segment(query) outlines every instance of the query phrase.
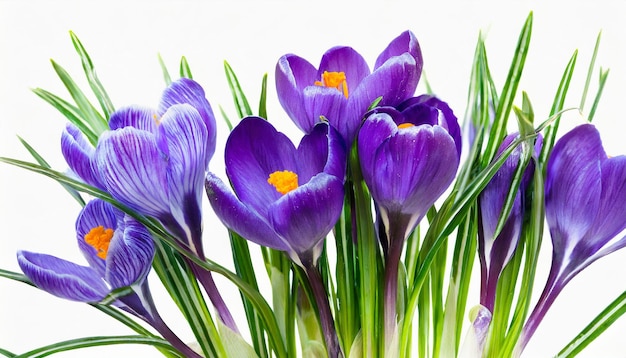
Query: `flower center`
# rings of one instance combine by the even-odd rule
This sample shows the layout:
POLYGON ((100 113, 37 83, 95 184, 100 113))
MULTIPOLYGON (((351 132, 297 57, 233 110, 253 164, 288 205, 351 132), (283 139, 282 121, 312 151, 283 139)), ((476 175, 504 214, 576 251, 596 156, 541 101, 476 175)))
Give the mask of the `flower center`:
POLYGON ((413 127, 414 125, 414 124, 406 122, 404 123, 402 123, 397 126, 399 129, 403 129, 413 127))
POLYGON ((286 170, 282 171, 276 171, 270 174, 267 180, 268 183, 275 187, 277 191, 284 195, 298 187, 298 177, 296 173, 286 170))
POLYGON ((110 228, 106 228, 106 229, 102 226, 92 228, 84 237, 86 243, 95 248, 97 252, 97 256, 102 259, 106 259, 110 242, 114 234, 114 230, 110 228))
POLYGON ((335 88, 339 91, 343 93, 346 98, 348 98, 348 86, 346 81, 346 77, 344 72, 332 72, 324 71, 321 77, 321 81, 316 81, 313 83, 317 86, 322 86, 331 88, 335 88))

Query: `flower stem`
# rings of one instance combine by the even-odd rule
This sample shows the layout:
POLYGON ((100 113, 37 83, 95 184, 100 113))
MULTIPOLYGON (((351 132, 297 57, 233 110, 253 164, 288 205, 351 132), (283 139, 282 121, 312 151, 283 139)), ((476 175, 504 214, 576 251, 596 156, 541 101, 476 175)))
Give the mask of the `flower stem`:
POLYGON ((384 329, 386 349, 389 350, 394 334, 397 328, 397 305, 398 283, 398 276, 399 264, 404 241, 404 236, 402 235, 399 237, 390 231, 389 240, 389 249, 385 267, 384 280, 384 318, 385 324, 384 329))
POLYGON ((326 344, 329 358, 338 358, 343 356, 339 346, 338 337, 336 331, 333 317, 328 300, 328 296, 319 271, 311 264, 305 264, 304 267, 305 272, 311 285, 312 292, 317 305, 322 330, 326 344))

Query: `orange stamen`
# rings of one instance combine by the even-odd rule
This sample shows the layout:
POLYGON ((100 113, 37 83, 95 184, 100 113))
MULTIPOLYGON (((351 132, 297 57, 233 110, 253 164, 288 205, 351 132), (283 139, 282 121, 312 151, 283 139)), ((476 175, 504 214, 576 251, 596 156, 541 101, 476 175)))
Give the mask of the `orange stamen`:
POLYGON ((92 228, 84 237, 86 243, 95 248, 97 252, 97 256, 102 259, 106 259, 110 242, 114 234, 114 230, 110 228, 106 228, 106 229, 102 226, 92 228))
POLYGON ((298 176, 293 172, 286 170, 282 171, 276 171, 270 174, 267 180, 268 183, 275 187, 277 191, 284 195, 298 187, 298 176))
POLYGON ((314 85, 318 86, 322 86, 330 88, 334 88, 343 93, 346 98, 349 96, 348 87, 346 79, 346 76, 344 72, 332 72, 324 71, 321 77, 321 81, 315 81, 314 85))
POLYGON ((406 122, 404 123, 402 123, 397 126, 400 129, 409 128, 414 126, 414 124, 406 122))

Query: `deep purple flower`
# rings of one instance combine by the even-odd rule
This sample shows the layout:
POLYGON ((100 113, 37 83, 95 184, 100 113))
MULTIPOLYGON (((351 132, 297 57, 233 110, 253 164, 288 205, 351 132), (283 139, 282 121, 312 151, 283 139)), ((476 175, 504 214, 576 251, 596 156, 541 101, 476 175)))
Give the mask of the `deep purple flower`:
POLYGON ((307 133, 311 132, 322 116, 328 119, 329 123, 340 132, 348 148, 355 137, 363 116, 373 101, 382 96, 381 106, 395 106, 414 94, 421 72, 423 62, 419 45, 413 33, 405 31, 392 41, 376 60, 372 73, 362 56, 350 47, 332 47, 322 57, 319 67, 316 68, 306 60, 293 54, 286 55, 280 58, 276 67, 276 84, 279 101, 289 116, 301 130, 307 133))
POLYGON ((205 186, 212 207, 225 225, 245 238, 258 244, 287 252, 300 265, 313 263, 319 255, 320 243, 337 221, 341 212, 343 203, 346 153, 343 142, 338 133, 325 123, 320 123, 302 139, 297 149, 285 135, 276 131, 270 123, 259 117, 246 117, 232 131, 226 143, 225 154, 226 173, 232 185, 234 193, 216 176, 209 172, 205 186))
MULTIPOLYGON (((108 203, 95 198, 85 206, 76 222, 77 239, 79 248, 90 266, 83 266, 49 255, 20 250, 17 255, 19 265, 26 276, 39 288, 61 298, 84 302, 97 302, 103 299, 114 289, 129 286, 137 287, 142 285, 151 267, 154 251, 152 238, 146 228, 108 203)), ((128 307, 126 298, 122 297, 115 305, 135 311, 141 308, 132 304, 128 307)))
POLYGON ((416 98, 412 98, 399 105, 397 109, 386 107, 375 110, 367 117, 359 133, 357 144, 363 177, 378 207, 387 230, 393 225, 400 230, 401 241, 408 235, 452 181, 458 168, 461 146, 460 130, 456 117, 445 103, 431 96, 421 96, 416 98))
POLYGON ((525 325, 518 347, 519 353, 523 349, 557 296, 569 281, 585 268, 598 259, 626 246, 626 237, 620 237, 626 228, 626 156, 609 157, 604 151, 599 133, 593 125, 585 124, 577 127, 563 136, 554 147, 548 162, 545 186, 545 209, 553 246, 552 266, 543 293, 525 325))
POLYGON ((382 240, 386 248, 385 253, 385 340, 389 345, 396 329, 396 306, 399 263, 404 241, 440 195, 444 192, 453 180, 459 164, 461 145, 460 130, 456 117, 445 103, 431 96, 424 96, 410 99, 398 106, 399 110, 391 107, 380 107, 367 117, 358 134, 357 145, 363 178, 369 188, 385 228, 386 241, 382 240))
POLYGON ((102 134, 95 150, 76 127, 68 125, 62 137, 62 147, 64 155, 71 169, 86 182, 110 193, 115 199, 139 213, 159 219, 165 227, 202 258, 203 254, 201 243, 201 205, 204 177, 215 148, 215 120, 210 106, 204 95, 203 89, 194 81, 184 78, 174 82, 164 91, 158 110, 135 106, 122 108, 112 114, 109 123, 111 130, 102 134))
MULTIPOLYGON (((513 255, 518 243, 521 233, 525 203, 524 199, 526 189, 531 180, 534 170, 534 162, 530 161, 525 170, 510 212, 500 232, 496 237, 495 232, 515 173, 518 169, 522 152, 522 148, 518 146, 512 152, 481 193, 479 197, 480 217, 480 225, 478 233, 478 252, 481 265, 481 304, 493 313, 496 290, 498 280, 502 271, 513 255)), ((513 141, 519 135, 516 133, 506 136, 499 148, 497 155, 501 154, 513 141)), ((542 140, 540 136, 535 143, 535 154, 537 157, 541 148, 542 140)))

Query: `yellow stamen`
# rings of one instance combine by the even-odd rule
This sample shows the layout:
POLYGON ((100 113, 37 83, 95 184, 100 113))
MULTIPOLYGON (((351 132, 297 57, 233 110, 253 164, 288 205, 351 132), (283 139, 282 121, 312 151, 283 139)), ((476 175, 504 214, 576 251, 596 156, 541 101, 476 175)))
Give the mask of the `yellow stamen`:
POLYGON ((282 171, 276 171, 270 174, 268 178, 267 182, 276 188, 277 191, 284 195, 298 187, 298 177, 296 173, 286 170, 282 171))
POLYGON ((318 86, 322 86, 331 88, 335 88, 339 91, 343 93, 347 99, 349 94, 348 87, 345 74, 344 72, 332 72, 324 71, 321 77, 321 81, 315 81, 314 84, 318 86))
POLYGON ((161 121, 160 120, 159 116, 155 113, 154 115, 153 113, 153 119, 155 122, 157 126, 159 126, 161 121))
POLYGON ((404 123, 402 123, 397 126, 400 129, 409 128, 414 126, 414 124, 406 122, 404 123))
POLYGON ((114 234, 114 230, 110 228, 106 228, 106 229, 102 226, 92 228, 84 237, 86 243, 95 248, 97 252, 97 256, 102 259, 106 259, 110 242, 114 234))

